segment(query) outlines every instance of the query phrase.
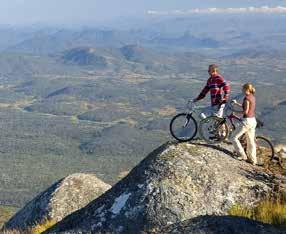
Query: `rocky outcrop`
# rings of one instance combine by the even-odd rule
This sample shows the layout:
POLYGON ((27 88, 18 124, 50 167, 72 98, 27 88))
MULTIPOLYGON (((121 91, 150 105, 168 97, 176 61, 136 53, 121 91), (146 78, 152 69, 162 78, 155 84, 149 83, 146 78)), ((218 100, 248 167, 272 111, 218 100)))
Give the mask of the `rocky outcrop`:
POLYGON ((275 153, 276 153, 278 157, 280 157, 284 159, 286 159, 286 145, 282 144, 277 144, 279 145, 276 145, 274 149, 275 149, 275 153))
POLYGON ((97 53, 96 49, 92 48, 75 48, 65 52, 62 58, 65 62, 79 65, 84 66, 94 66, 98 68, 104 68, 108 65, 107 60, 105 57, 98 54, 97 53))
POLYGON ((286 232, 281 230, 280 230, 270 225, 240 217, 228 216, 201 216, 196 218, 172 225, 160 231, 160 233, 169 234, 188 234, 192 233, 197 234, 253 234, 282 234, 286 232))
POLYGON ((157 233, 164 228, 173 224, 204 215, 227 215, 230 208, 236 204, 244 206, 250 206, 254 204, 271 191, 273 186, 269 180, 269 176, 257 167, 255 169, 252 165, 237 160, 231 157, 231 153, 227 149, 227 145, 222 148, 198 144, 165 144, 153 152, 109 191, 82 209, 70 215, 45 233, 130 233, 153 232, 157 233))
POLYGON ((41 223, 46 220, 52 220, 57 222, 73 212, 85 206, 90 202, 101 195, 111 187, 111 186, 98 179, 94 174, 73 174, 58 181, 45 191, 40 194, 18 212, 5 224, 4 229, 6 230, 26 230, 37 223, 41 223))

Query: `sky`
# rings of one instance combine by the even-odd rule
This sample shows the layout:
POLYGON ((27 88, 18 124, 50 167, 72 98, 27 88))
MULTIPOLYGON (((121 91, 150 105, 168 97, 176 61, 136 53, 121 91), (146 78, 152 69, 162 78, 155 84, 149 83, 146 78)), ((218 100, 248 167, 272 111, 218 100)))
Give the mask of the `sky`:
POLYGON ((69 24, 91 22, 102 22, 120 17, 144 16, 150 10, 158 12, 162 11, 187 10, 195 8, 206 8, 215 7, 219 8, 234 7, 260 7, 266 5, 270 7, 277 6, 286 6, 286 0, 1 0, 0 5, 0 24, 8 24, 12 25, 23 24, 34 24, 38 23, 55 24, 69 24))

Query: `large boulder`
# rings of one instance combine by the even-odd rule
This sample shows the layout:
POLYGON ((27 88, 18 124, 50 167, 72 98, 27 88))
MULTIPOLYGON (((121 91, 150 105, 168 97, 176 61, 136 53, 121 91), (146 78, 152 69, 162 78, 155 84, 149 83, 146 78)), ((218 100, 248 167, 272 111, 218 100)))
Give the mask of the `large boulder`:
POLYGON ((253 205, 270 192, 273 186, 270 181, 269 175, 265 174, 262 170, 247 163, 239 161, 232 157, 227 145, 223 148, 212 146, 203 145, 199 143, 193 144, 165 144, 153 152, 109 191, 82 209, 68 216, 53 227, 46 233, 125 233, 158 232, 167 226, 203 215, 227 215, 230 208, 237 204, 244 206, 249 206, 253 205))
POLYGON ((18 212, 5 224, 4 229, 5 231, 12 230, 26 230, 38 223, 41 223, 47 220, 51 220, 57 222, 73 212, 85 206, 90 202, 98 197, 108 190, 111 186, 98 179, 94 174, 82 174, 74 174, 60 180, 54 184, 45 191, 40 194, 31 201, 23 208, 18 212))

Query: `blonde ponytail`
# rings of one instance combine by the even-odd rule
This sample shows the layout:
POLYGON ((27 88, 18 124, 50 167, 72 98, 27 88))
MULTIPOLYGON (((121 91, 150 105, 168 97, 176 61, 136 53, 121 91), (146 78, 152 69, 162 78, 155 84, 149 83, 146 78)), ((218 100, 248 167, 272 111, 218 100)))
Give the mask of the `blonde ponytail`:
POLYGON ((248 91, 252 94, 255 94, 256 90, 254 86, 250 83, 247 83, 243 85, 243 89, 244 91, 248 91))

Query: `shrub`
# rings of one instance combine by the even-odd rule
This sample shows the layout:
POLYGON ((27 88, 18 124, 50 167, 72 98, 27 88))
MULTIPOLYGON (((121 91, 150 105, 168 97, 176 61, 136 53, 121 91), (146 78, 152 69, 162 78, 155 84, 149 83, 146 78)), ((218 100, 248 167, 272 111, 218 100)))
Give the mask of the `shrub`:
POLYGON ((12 230, 4 231, 4 234, 40 234, 47 230, 48 229, 56 224, 56 222, 55 221, 46 219, 43 222, 36 224, 32 227, 27 230, 23 231, 24 230, 12 230))
POLYGON ((44 221, 40 224, 38 224, 31 228, 30 233, 33 234, 40 234, 47 230, 48 229, 56 224, 57 223, 53 220, 46 220, 44 221))
POLYGON ((244 217, 265 223, 271 224, 274 225, 281 227, 286 227, 286 201, 285 196, 281 197, 278 199, 266 199, 260 202, 255 206, 250 208, 244 207, 237 205, 234 206, 229 210, 229 214, 235 216, 239 216, 244 217))

